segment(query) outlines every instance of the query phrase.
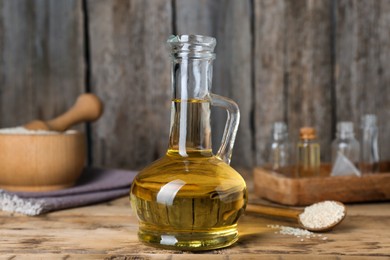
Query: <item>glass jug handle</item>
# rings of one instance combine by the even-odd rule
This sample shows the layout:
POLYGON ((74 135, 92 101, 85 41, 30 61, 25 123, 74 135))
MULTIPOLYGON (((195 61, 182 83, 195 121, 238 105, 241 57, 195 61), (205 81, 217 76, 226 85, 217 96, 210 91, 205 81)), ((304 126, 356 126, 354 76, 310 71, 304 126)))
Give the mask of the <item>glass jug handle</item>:
POLYGON ((231 99, 214 94, 210 94, 211 100, 211 105, 214 106, 225 108, 227 112, 227 119, 222 139, 221 145, 218 151, 216 156, 225 162, 225 163, 230 164, 232 152, 239 124, 240 116, 238 105, 231 99))

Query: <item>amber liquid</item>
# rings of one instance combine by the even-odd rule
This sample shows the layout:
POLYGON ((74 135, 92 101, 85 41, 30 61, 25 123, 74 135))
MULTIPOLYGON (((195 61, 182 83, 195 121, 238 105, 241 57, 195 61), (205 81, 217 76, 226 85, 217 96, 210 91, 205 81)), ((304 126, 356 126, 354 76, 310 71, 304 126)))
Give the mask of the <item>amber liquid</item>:
POLYGON ((176 111, 175 116, 179 116, 173 122, 171 131, 170 146, 165 156, 143 170, 134 180, 130 195, 132 206, 138 217, 140 225, 139 236, 141 241, 161 247, 186 250, 208 250, 227 246, 233 243, 238 239, 237 226, 237 220, 244 211, 247 200, 246 184, 241 175, 227 164, 212 154, 211 149, 207 149, 209 137, 205 134, 208 130, 208 120, 202 120, 209 116, 206 102, 193 102, 185 104, 186 113, 180 113, 186 116, 185 120, 178 115, 183 107, 180 101, 174 101, 173 107, 176 111), (183 121, 187 125, 198 126, 192 128, 186 137, 180 136, 180 130, 183 126, 183 121), (181 147, 179 139, 187 144, 186 148, 181 147))
POLYGON ((318 143, 304 142, 300 141, 297 146, 297 155, 298 157, 297 162, 296 177, 316 177, 320 176, 320 146, 318 143))

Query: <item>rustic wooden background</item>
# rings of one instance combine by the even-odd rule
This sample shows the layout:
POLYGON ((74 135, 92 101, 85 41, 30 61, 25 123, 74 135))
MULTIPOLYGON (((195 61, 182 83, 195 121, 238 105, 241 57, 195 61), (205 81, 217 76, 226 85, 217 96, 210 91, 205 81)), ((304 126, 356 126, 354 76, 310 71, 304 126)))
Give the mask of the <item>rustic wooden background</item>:
MULTIPOLYGON (((322 160, 327 160, 337 121, 352 120, 358 128, 361 115, 372 112, 378 116, 380 131, 380 152, 383 159, 390 159, 390 0, 199 0, 118 0, 114 1, 94 0, 0 0, 0 127, 16 126, 35 118, 47 119, 59 114, 72 105, 78 95, 84 92, 94 92, 104 100, 106 109, 103 118, 86 129, 89 136, 92 163, 97 166, 139 169, 163 154, 167 148, 170 106, 170 62, 164 44, 169 34, 204 34, 216 37, 218 42, 216 50, 217 58, 214 68, 214 92, 235 99, 240 107, 242 117, 234 152, 232 164, 238 167, 250 167, 265 162, 266 146, 273 122, 281 120, 288 122, 291 140, 297 136, 299 127, 306 125, 314 126, 318 131, 322 148, 322 160)), ((216 110, 213 117, 214 144, 218 146, 224 123, 224 112, 216 110)))

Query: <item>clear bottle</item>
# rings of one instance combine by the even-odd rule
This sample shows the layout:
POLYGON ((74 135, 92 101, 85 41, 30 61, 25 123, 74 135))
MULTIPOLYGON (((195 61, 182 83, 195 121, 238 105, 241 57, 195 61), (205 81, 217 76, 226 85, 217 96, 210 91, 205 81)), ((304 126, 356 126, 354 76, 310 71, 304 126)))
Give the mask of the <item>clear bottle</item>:
POLYGON ((286 123, 282 122, 275 122, 273 125, 271 141, 269 148, 269 152, 268 163, 271 169, 277 171, 281 171, 285 167, 289 165, 290 147, 288 136, 287 127, 286 123))
POLYGON ((215 56, 213 51, 216 43, 215 38, 195 35, 170 36, 168 43, 172 59, 172 100, 170 133, 168 149, 165 155, 141 171, 134 179, 130 193, 131 205, 139 219, 139 229, 138 236, 141 241, 154 246, 177 250, 207 250, 229 246, 238 240, 237 221, 244 212, 247 201, 247 192, 245 180, 229 165, 239 120, 239 110, 237 104, 231 100, 211 93, 212 62, 215 56), (228 114, 227 121, 220 148, 215 156, 212 151, 210 117, 211 106, 219 106, 225 108, 228 114))
POLYGON ((367 114, 362 117, 361 126, 361 160, 360 167, 362 174, 374 173, 379 171, 379 161, 378 140, 378 136, 377 119, 375 115, 371 114, 367 114))
POLYGON ((333 166, 339 154, 341 154, 351 161, 355 166, 359 167, 360 150, 360 146, 359 142, 355 138, 354 131, 352 122, 343 122, 338 122, 337 127, 336 139, 332 143, 332 164, 333 166))
POLYGON ((296 157, 297 155, 296 170, 296 177, 315 177, 320 175, 320 146, 316 138, 316 132, 314 128, 310 127, 304 127, 300 129, 300 139, 297 144, 296 157))

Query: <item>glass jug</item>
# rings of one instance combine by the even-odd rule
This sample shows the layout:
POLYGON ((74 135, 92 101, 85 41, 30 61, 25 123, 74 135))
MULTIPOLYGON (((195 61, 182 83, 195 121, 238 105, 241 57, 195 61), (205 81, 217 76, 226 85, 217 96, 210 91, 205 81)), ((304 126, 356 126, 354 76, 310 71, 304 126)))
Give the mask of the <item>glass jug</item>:
POLYGON ((206 250, 224 247, 231 245, 238 240, 237 221, 244 211, 247 203, 247 191, 245 182, 239 173, 229 166, 233 146, 239 122, 239 110, 237 104, 229 99, 210 93, 212 77, 212 62, 215 57, 213 51, 217 41, 211 37, 193 35, 169 36, 168 45, 172 59, 172 100, 170 133, 168 150, 164 156, 141 171, 134 180, 130 193, 131 205, 139 220, 139 228, 138 237, 142 242, 164 248, 186 250, 206 250), (215 156, 212 151, 210 120, 210 106, 220 106, 227 110, 228 117, 220 148, 215 156))

